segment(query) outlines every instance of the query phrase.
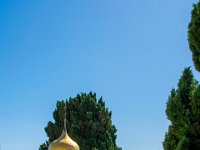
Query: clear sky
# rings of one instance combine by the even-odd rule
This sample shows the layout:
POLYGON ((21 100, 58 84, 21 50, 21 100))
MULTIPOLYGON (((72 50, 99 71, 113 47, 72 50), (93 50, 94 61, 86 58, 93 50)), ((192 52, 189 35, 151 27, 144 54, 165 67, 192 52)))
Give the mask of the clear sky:
POLYGON ((106 106, 113 112, 113 122, 116 126, 118 130, 117 135, 118 135, 117 144, 125 150, 162 150, 162 142, 169 123, 165 114, 165 107, 167 99, 171 89, 176 86, 179 78, 182 72, 185 67, 191 66, 196 77, 198 73, 194 69, 192 60, 187 41, 187 28, 192 8, 192 4, 198 2, 196 0, 96 0, 0 0, 0 141, 2 150, 37 150, 40 144, 47 140, 44 128, 49 120, 52 120, 52 113, 55 108, 56 101, 74 96, 78 93, 91 91, 96 92, 98 97, 102 96, 106 102, 106 106))

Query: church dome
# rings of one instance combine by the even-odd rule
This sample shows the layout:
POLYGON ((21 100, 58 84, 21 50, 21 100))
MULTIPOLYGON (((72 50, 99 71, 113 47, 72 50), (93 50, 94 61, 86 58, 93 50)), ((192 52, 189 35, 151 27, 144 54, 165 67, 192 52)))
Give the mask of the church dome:
POLYGON ((80 150, 78 144, 71 139, 68 135, 67 133, 66 122, 66 105, 65 103, 65 108, 64 123, 64 128, 62 134, 58 139, 54 141, 49 145, 48 150, 80 150))
POLYGON ((62 135, 56 140, 50 144, 48 150, 79 150, 79 147, 77 143, 75 142, 68 136, 67 131, 63 131, 62 135))

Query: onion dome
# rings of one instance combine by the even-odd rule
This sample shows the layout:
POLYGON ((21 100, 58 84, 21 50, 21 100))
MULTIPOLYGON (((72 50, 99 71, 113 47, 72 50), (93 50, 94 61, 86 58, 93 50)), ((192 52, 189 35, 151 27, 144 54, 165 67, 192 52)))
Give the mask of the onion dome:
POLYGON ((63 131, 62 135, 56 140, 50 144, 50 145, 48 149, 49 150, 79 150, 79 148, 78 144, 71 139, 68 135, 66 131, 63 131))
POLYGON ((65 106, 65 111, 64 124, 64 128, 62 133, 60 137, 56 140, 52 142, 49 146, 48 150, 80 150, 78 144, 69 137, 67 133, 66 124, 66 104, 65 106))

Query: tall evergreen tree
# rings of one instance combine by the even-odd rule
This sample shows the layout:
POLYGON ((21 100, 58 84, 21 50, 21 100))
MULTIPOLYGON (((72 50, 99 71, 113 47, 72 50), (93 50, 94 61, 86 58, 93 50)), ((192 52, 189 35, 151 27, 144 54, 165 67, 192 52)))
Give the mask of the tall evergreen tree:
POLYGON ((200 70, 200 0, 198 3, 194 5, 194 10, 193 8, 192 13, 191 20, 188 27, 188 40, 190 49, 192 53, 193 59, 193 60, 195 67, 199 72, 200 70))
POLYGON ((200 85, 199 85, 196 90, 193 96, 191 104, 191 122, 189 135, 191 139, 191 148, 196 150, 196 149, 200 150, 200 85))
MULTIPOLYGON (((81 150, 114 150, 121 149, 116 146, 116 129, 111 120, 112 114, 105 105, 105 103, 101 97, 98 101, 96 95, 90 92, 89 94, 84 93, 80 94, 73 98, 69 98, 66 102, 67 109, 66 112, 66 117, 67 121, 66 125, 68 130, 68 134, 79 144, 81 150)), ((53 141, 58 138, 61 134, 63 127, 64 113, 65 101, 58 101, 56 107, 55 111, 53 112, 53 116, 55 123, 50 121, 45 129, 48 137, 48 141, 40 146, 39 150, 47 150, 49 143, 53 141)))
POLYGON ((169 127, 168 133, 166 133, 164 143, 163 141, 163 146, 165 150, 187 150, 191 148, 192 144, 191 123, 193 117, 192 112, 192 111, 195 107, 191 104, 196 102, 197 101, 193 102, 193 97, 198 84, 193 75, 190 69, 191 68, 186 68, 183 73, 179 81, 177 89, 173 89, 168 99, 166 110, 166 114, 168 118, 171 122, 171 124, 169 127))

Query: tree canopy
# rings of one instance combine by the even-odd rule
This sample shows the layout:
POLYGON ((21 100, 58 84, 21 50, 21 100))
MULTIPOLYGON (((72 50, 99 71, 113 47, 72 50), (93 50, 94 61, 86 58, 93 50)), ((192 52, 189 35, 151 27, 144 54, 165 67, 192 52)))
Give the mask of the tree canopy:
POLYGON ((178 84, 177 89, 172 89, 172 90, 168 99, 167 105, 166 108, 166 114, 168 118, 171 122, 171 124, 168 129, 168 133, 166 133, 164 143, 163 141, 163 146, 165 150, 177 150, 200 149, 200 95, 200 87, 198 83, 194 78, 194 77, 190 68, 186 68, 183 73, 180 79, 178 84))
POLYGON ((53 141, 58 138, 61 134, 63 128, 64 112, 64 108, 66 103, 66 117, 67 121, 66 126, 67 127, 69 136, 80 145, 81 150, 115 150, 119 149, 116 144, 116 127, 112 123, 111 117, 113 113, 106 108, 105 103, 102 98, 97 100, 95 93, 90 92, 89 94, 83 93, 77 95, 77 96, 66 101, 58 101, 56 107, 55 111, 53 113, 54 122, 50 121, 45 129, 48 137, 48 140, 40 146, 39 150, 47 150, 49 143, 53 141))
POLYGON ((194 5, 194 10, 193 8, 192 13, 191 20, 188 27, 188 40, 190 49, 192 53, 193 60, 195 67, 199 72, 200 70, 200 0, 198 3, 194 5))

